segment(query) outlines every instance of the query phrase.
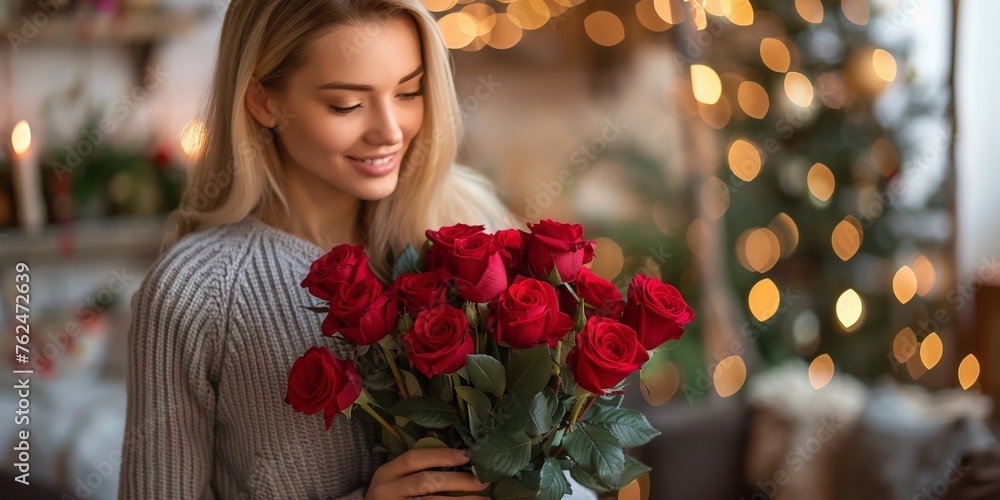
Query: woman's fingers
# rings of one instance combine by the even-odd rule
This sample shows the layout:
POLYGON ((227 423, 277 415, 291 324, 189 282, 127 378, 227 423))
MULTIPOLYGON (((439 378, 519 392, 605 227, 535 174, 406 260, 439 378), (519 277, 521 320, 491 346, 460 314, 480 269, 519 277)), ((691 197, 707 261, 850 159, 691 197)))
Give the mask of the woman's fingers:
POLYGON ((392 475, 398 477, 405 476, 427 469, 445 467, 453 467, 466 464, 469 460, 464 451, 451 448, 417 448, 406 451, 386 465, 390 467, 392 475))
POLYGON ((471 492, 478 493, 483 492, 489 484, 480 483, 473 474, 462 472, 422 471, 404 477, 401 481, 404 490, 408 496, 425 496, 440 492, 471 492))

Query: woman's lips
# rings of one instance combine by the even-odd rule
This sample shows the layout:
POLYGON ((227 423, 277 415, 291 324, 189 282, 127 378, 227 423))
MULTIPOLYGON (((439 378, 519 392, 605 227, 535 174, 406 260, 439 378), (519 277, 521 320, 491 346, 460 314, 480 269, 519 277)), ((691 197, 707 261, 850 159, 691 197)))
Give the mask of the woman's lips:
POLYGON ((370 176, 383 176, 392 172, 396 167, 400 153, 398 152, 394 153, 389 161, 381 164, 370 164, 347 155, 348 160, 354 168, 363 174, 370 176))

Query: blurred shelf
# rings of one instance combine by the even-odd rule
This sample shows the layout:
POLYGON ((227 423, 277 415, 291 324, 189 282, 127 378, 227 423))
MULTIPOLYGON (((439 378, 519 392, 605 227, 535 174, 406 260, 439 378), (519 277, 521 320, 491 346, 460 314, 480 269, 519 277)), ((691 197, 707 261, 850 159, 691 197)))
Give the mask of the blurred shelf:
POLYGON ((52 18, 46 23, 38 28, 37 33, 30 37, 21 33, 23 26, 19 23, 7 23, 0 26, 0 32, 12 36, 23 36, 28 42, 37 41, 57 43, 79 43, 100 42, 123 43, 149 43, 167 37, 183 33, 191 29, 213 12, 210 7, 180 11, 162 10, 144 10, 109 13, 69 14, 52 18))
POLYGON ((159 251, 166 215, 154 215, 150 216, 131 216, 77 221, 65 226, 48 226, 34 235, 15 228, 0 229, 0 261, 35 260, 67 259, 81 257, 110 256, 126 254, 143 254, 154 255, 159 251))

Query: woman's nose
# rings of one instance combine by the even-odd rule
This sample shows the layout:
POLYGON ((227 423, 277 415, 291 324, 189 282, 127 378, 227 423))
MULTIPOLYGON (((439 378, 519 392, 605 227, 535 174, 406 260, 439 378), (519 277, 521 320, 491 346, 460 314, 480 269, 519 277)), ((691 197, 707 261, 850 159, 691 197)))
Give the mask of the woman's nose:
POLYGON ((373 119, 366 134, 366 139, 369 143, 377 145, 389 145, 401 143, 403 139, 403 135, 396 112, 393 105, 384 103, 379 105, 373 114, 373 119))

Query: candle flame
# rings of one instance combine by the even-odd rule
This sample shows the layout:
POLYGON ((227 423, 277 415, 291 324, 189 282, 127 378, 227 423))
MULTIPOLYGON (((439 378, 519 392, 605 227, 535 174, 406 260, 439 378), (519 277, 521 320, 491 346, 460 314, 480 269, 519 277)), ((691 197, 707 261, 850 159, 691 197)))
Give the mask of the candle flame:
POLYGON ((11 137, 11 142, 15 153, 19 155, 23 154, 28 151, 31 141, 31 134, 29 124, 24 120, 22 120, 17 123, 12 132, 11 137))

